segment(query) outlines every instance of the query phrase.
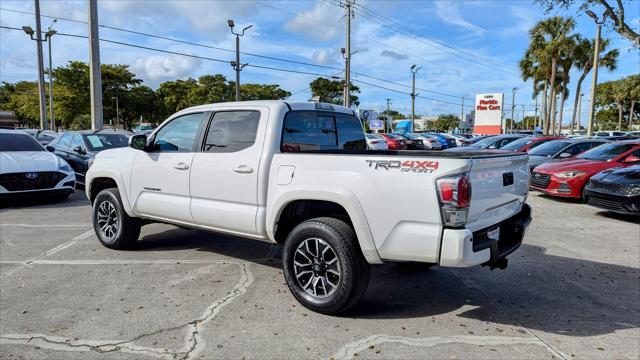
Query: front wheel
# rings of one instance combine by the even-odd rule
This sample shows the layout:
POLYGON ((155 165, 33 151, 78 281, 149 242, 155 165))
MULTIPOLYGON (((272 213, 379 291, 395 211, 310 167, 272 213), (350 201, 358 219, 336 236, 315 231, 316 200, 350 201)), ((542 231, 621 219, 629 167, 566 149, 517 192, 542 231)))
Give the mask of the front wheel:
POLYGON ((127 215, 122 206, 120 194, 117 188, 109 188, 103 190, 97 195, 93 204, 93 224, 96 235, 101 244, 108 248, 120 250, 132 248, 136 243, 140 233, 141 226, 140 221, 127 215))
POLYGON ((305 307, 316 312, 327 314, 337 314, 345 311, 357 303, 366 290, 370 274, 370 267, 361 252, 353 229, 343 221, 332 218, 321 217, 304 221, 293 229, 285 241, 283 252, 283 265, 285 279, 290 290, 296 299, 305 307))

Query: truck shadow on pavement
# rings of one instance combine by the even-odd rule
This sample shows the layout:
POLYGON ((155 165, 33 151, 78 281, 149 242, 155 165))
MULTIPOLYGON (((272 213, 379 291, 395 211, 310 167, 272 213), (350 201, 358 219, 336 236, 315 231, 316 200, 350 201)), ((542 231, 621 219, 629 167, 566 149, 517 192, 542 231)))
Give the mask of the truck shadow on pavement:
MULTIPOLYGON (((546 254, 543 247, 523 244, 519 251, 512 255, 509 267, 504 271, 478 267, 459 269, 435 267, 419 271, 407 271, 394 264, 373 266, 369 287, 362 300, 344 316, 359 319, 403 319, 433 317, 453 312, 463 321, 469 319, 572 336, 591 336, 640 327, 640 268, 630 267, 546 254)), ((244 239, 192 230, 174 229, 159 233, 147 235, 139 241, 137 251, 168 251, 188 249, 215 254, 217 258, 245 261, 280 269, 281 247, 264 241, 244 239)))

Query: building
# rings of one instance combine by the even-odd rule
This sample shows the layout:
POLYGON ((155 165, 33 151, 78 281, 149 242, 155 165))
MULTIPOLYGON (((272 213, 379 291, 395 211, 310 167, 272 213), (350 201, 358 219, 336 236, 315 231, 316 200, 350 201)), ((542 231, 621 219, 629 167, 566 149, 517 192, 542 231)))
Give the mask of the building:
POLYGON ((19 127, 19 121, 14 112, 10 111, 6 111, 2 110, 1 112, 0 110, 0 128, 14 128, 19 127))

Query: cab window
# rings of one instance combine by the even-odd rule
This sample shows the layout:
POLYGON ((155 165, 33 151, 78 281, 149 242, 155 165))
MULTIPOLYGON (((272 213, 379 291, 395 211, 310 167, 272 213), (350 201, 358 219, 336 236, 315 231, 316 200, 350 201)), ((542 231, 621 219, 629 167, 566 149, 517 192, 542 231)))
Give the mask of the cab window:
POLYGON ((240 151, 250 147, 254 144, 256 137, 260 116, 259 111, 226 111, 215 113, 208 128, 203 148, 205 152, 227 153, 240 151))
POLYGON ((198 132, 203 115, 203 113, 194 113, 176 117, 160 129, 155 136, 153 150, 163 152, 167 151, 186 152, 193 152, 198 132))
POLYGON ((356 117, 352 115, 333 112, 317 111, 292 111, 287 114, 284 121, 281 149, 284 152, 293 152, 323 150, 366 150, 366 139, 360 122, 356 117))

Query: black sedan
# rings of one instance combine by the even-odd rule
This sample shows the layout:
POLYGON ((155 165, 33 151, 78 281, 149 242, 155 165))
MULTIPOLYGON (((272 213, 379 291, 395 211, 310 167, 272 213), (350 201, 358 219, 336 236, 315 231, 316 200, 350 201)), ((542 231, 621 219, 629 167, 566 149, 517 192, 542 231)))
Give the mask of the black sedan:
POLYGON ((426 149, 426 148, 423 142, 423 139, 413 134, 407 133, 403 134, 395 134, 402 137, 407 145, 407 149, 412 150, 422 150, 426 149))
POLYGON ((630 167, 609 169, 597 174, 591 178, 585 188, 585 197, 589 205, 602 209, 618 213, 637 216, 640 217, 640 165, 630 167))
POLYGON ((86 171, 87 171, 96 154, 104 150, 128 146, 128 140, 132 133, 126 131, 110 130, 106 130, 94 131, 91 130, 87 131, 67 131, 63 133, 56 139, 46 146, 47 150, 66 160, 73 169, 76 175, 76 183, 84 185, 86 171))

